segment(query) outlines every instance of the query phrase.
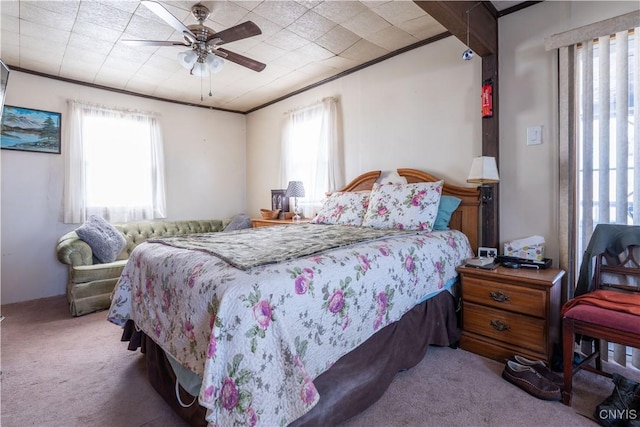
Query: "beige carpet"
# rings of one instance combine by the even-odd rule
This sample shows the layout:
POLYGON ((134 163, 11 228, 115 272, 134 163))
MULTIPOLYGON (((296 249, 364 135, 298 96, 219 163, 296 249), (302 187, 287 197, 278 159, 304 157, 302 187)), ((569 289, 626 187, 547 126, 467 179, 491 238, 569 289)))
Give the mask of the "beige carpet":
MULTIPOLYGON (((1 337, 1 427, 44 426, 60 427, 83 426, 185 426, 184 422, 173 413, 147 382, 144 363, 139 353, 126 350, 126 344, 119 341, 120 329, 106 321, 106 311, 75 318, 70 317, 64 296, 2 306, 1 314, 7 318, 0 323, 1 337)), ((580 371, 576 379, 573 408, 558 403, 537 400, 501 378, 502 364, 462 350, 432 347, 423 361, 411 370, 399 373, 386 394, 368 410, 345 423, 343 427, 378 426, 596 426, 588 418, 597 404, 611 392, 613 385, 609 379, 580 371)))

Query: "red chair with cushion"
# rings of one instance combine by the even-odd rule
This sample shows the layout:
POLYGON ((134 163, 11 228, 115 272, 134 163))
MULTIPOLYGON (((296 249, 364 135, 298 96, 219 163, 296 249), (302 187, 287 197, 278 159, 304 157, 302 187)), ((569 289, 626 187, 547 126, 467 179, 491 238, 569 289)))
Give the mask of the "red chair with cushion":
POLYGON ((563 342, 563 368, 564 380, 563 401, 564 405, 570 405, 572 390, 572 377, 578 370, 583 369, 610 377, 612 375, 602 370, 600 347, 600 340, 616 343, 629 347, 640 348, 640 265, 637 260, 640 260, 640 246, 629 245, 617 256, 612 256, 605 252, 597 255, 593 278, 593 290, 568 301, 562 308, 563 342), (594 339, 594 352, 588 356, 577 366, 573 367, 573 358, 576 336, 590 337, 594 339), (595 359, 595 368, 589 364, 595 359))

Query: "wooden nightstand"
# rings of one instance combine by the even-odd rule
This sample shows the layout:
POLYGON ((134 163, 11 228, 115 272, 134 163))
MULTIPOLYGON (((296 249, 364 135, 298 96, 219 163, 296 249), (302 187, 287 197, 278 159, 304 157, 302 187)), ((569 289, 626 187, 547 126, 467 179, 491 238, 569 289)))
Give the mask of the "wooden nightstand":
POLYGON ((271 226, 276 225, 299 224, 304 223, 308 223, 311 219, 302 219, 298 221, 294 221, 290 219, 252 219, 252 223, 254 228, 259 227, 271 226))
POLYGON ((555 268, 540 270, 522 269, 510 269, 501 266, 494 270, 485 270, 462 266, 456 269, 461 274, 462 314, 462 332, 460 345, 463 349, 503 362, 511 356, 517 354, 536 360, 544 360, 550 363, 554 344, 560 342, 560 280, 565 272, 555 268))

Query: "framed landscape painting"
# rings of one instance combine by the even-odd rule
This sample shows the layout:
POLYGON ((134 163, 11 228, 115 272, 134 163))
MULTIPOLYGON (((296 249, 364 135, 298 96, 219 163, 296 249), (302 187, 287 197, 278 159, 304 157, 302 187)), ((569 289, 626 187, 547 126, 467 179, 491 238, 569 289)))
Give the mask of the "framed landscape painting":
POLYGON ((59 113, 4 105, 0 133, 0 148, 12 150, 28 151, 61 154, 61 114, 59 113))

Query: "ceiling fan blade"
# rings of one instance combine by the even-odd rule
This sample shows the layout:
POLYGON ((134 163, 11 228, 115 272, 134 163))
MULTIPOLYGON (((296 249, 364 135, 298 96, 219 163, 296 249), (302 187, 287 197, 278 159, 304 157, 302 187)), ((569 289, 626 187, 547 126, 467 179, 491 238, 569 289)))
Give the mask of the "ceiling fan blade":
POLYGON ((184 42, 172 41, 165 41, 143 40, 121 40, 122 43, 133 46, 185 46, 189 48, 190 44, 184 42))
POLYGON ((247 21, 214 34, 210 39, 215 41, 214 45, 220 45, 262 34, 260 29, 253 21, 247 21))
POLYGON ((177 31, 193 40, 196 40, 196 37, 190 29, 174 16, 163 6, 159 3, 155 1, 149 0, 143 0, 140 2, 171 26, 177 31))
POLYGON ((228 60, 251 69, 258 72, 262 71, 267 65, 257 61, 239 54, 232 52, 222 48, 214 50, 214 54, 215 53, 221 52, 223 55, 218 55, 228 60))

